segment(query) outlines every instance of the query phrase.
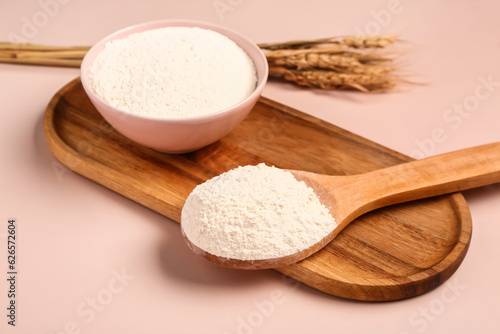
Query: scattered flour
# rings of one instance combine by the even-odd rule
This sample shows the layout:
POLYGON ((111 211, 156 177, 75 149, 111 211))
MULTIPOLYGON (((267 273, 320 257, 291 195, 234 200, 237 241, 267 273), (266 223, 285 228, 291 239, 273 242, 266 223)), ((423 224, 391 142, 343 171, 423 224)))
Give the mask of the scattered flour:
POLYGON ((183 232, 192 243, 209 253, 221 257, 244 260, 261 260, 281 257, 293 254, 313 246, 335 228, 336 224, 334 219, 312 190, 304 182, 300 182, 289 172, 262 164, 258 165, 239 167, 215 177, 196 187, 187 199, 181 214, 181 225, 183 232))
POLYGON ((91 87, 96 94, 109 104, 126 112, 142 116, 158 118, 185 118, 213 113, 232 106, 242 101, 254 91, 256 84, 256 73, 254 63, 244 50, 224 35, 211 30, 194 27, 166 27, 133 34, 125 38, 108 42, 103 50, 96 58, 90 69, 89 76, 91 87))

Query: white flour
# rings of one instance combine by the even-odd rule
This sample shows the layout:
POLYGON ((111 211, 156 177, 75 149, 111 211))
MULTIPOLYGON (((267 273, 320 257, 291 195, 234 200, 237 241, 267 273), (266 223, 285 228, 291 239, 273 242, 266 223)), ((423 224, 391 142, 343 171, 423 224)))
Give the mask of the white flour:
POLYGON ((133 114, 158 118, 183 118, 213 113, 232 106, 242 101, 254 91, 256 83, 255 66, 249 56, 235 43, 221 34, 210 30, 193 27, 167 27, 133 34, 123 39, 108 42, 103 50, 96 58, 90 69, 89 76, 91 87, 96 94, 110 105, 133 114))
POLYGON ((286 256, 309 248, 318 242, 336 227, 334 219, 312 190, 305 183, 297 181, 291 173, 263 164, 255 166, 239 167, 211 179, 195 188, 186 201, 181 214, 181 225, 184 233, 191 242, 200 248, 216 256, 244 260, 260 260, 286 256))

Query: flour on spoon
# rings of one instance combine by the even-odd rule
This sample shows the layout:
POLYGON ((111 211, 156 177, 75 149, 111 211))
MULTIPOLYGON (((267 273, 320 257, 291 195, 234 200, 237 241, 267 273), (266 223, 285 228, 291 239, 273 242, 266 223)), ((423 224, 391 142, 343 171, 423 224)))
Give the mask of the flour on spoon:
POLYGON ((209 253, 220 257, 244 260, 262 260, 283 257, 307 249, 320 241, 337 226, 335 220, 313 191, 303 181, 297 181, 291 173, 280 169, 260 164, 259 165, 239 167, 215 177, 196 187, 187 199, 182 211, 181 226, 184 234, 193 244, 209 253))

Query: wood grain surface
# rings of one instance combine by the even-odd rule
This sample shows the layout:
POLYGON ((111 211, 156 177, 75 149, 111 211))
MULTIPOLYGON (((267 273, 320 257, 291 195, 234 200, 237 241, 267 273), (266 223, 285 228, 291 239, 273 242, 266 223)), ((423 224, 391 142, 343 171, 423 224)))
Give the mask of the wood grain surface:
MULTIPOLYGON (((408 157, 316 118, 262 97, 247 118, 230 134, 221 140, 195 152, 177 155, 161 153, 134 143, 122 136, 109 126, 90 103, 78 77, 61 89, 52 99, 45 112, 44 123, 47 142, 52 152, 62 164, 82 175, 178 222, 184 201, 195 186, 214 176, 240 165, 255 164, 262 162, 286 169, 302 170, 331 175, 349 175, 362 173, 410 161, 408 157)), ((454 194, 395 205, 367 213, 358 218, 332 241, 316 254, 296 264, 277 268, 282 273, 318 290, 338 297, 367 301, 385 301, 409 298, 432 290, 447 280, 458 268, 465 256, 471 239, 472 225, 469 211, 462 194, 454 194)))

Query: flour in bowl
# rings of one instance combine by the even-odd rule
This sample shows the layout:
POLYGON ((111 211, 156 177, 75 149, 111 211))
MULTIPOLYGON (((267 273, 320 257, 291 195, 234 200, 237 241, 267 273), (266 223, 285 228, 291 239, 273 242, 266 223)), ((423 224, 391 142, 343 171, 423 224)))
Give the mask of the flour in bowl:
POLYGON ((103 100, 112 106, 135 115, 157 118, 183 118, 210 114, 232 106, 246 99, 255 89, 257 80, 255 66, 248 54, 233 41, 221 34, 211 30, 194 27, 166 27, 133 34, 124 38, 110 41, 98 55, 90 68, 89 79, 92 90, 103 100))
POLYGON ((183 233, 196 246, 209 253, 221 257, 244 260, 262 260, 282 257, 293 254, 309 248, 319 242, 337 226, 335 220, 313 191, 303 181, 297 181, 292 173, 260 163, 259 165, 239 167, 215 177, 196 187, 187 199, 181 214, 181 225, 183 233))

